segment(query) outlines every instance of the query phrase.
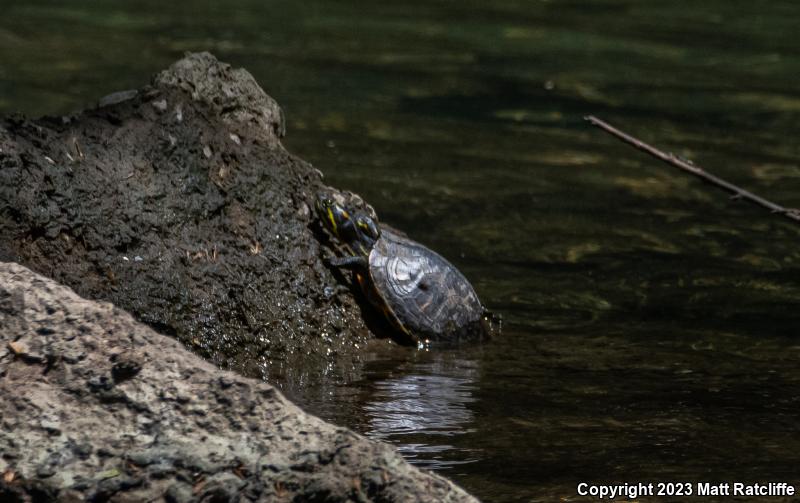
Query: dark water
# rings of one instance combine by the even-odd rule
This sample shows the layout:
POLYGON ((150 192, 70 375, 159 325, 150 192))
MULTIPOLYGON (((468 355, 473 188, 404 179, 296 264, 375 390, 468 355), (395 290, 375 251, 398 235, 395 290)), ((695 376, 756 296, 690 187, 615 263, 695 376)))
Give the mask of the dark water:
POLYGON ((135 87, 187 50, 209 49, 222 59, 249 69, 284 108, 288 121, 287 147, 323 170, 331 184, 361 193, 386 220, 453 260, 472 281, 484 301, 505 318, 505 334, 490 345, 455 351, 374 350, 357 382, 296 390, 293 398, 323 417, 393 443, 413 462, 440 471, 486 501, 574 501, 577 482, 784 481, 800 485, 796 469, 800 461, 800 227, 745 205, 653 161, 588 127, 580 117, 592 112, 786 206, 800 206, 800 51, 797 34, 800 5, 792 1, 641 2, 636 0, 451 2, 261 1, 172 3, 107 1, 3 2, 0 23, 0 112, 52 113, 78 108, 106 92, 135 87))

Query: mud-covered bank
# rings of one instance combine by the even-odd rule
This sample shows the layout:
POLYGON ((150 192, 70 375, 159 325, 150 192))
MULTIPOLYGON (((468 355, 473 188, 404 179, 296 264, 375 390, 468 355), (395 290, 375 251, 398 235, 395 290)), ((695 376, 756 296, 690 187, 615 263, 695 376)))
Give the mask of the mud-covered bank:
POLYGON ((421 472, 407 463, 390 446, 368 440, 344 428, 335 427, 301 411, 268 384, 219 369, 183 348, 179 342, 153 331, 113 305, 85 300, 65 287, 14 263, 0 263, 0 438, 0 501, 19 501, 474 501, 471 497, 441 477, 421 472))
POLYGON ((345 376, 356 369, 360 347, 371 338, 352 296, 342 289, 321 260, 320 246, 314 232, 313 197, 322 186, 320 171, 288 153, 279 142, 284 131, 282 111, 245 70, 235 70, 206 53, 189 55, 155 77, 149 86, 104 97, 95 108, 71 116, 30 120, 19 116, 0 120, 0 258, 19 263, 68 286, 86 298, 110 301, 162 333, 170 335, 212 361, 250 376, 274 378, 290 385, 317 379, 329 372, 345 376))

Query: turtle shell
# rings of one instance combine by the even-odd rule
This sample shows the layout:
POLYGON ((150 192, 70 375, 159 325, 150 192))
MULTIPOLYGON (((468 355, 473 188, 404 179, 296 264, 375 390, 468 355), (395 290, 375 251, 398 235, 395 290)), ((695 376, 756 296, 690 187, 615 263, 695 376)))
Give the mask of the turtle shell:
POLYGON ((452 264, 435 252, 418 243, 385 229, 369 254, 369 272, 372 285, 388 315, 417 341, 423 339, 456 342, 465 339, 486 339, 489 334, 484 317, 485 311, 470 283, 452 264))

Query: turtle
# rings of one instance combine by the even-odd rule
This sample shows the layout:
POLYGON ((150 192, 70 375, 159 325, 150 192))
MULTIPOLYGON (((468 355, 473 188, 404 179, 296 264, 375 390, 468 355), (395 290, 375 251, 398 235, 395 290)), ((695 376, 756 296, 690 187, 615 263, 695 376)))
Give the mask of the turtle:
POLYGON ((328 194, 322 193, 317 196, 316 211, 325 228, 336 240, 344 252, 342 256, 330 258, 326 262, 333 267, 353 270, 356 280, 369 303, 379 310, 394 329, 393 340, 405 345, 438 344, 456 344, 467 341, 481 341, 491 338, 495 317, 484 308, 471 284, 459 270, 439 254, 421 244, 406 237, 386 226, 379 225, 376 218, 357 208, 348 208, 328 194))

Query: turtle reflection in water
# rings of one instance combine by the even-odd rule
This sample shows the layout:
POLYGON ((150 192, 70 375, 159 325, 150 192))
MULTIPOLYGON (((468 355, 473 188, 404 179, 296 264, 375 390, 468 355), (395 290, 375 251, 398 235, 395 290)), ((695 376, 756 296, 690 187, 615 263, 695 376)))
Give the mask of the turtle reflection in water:
POLYGON ((396 332, 394 339, 399 343, 413 345, 430 342, 441 343, 455 343, 488 339, 493 329, 492 324, 493 318, 482 305, 470 283, 454 266, 438 254, 420 244, 378 225, 376 221, 361 210, 345 207, 326 194, 319 194, 316 203, 316 210, 325 227, 336 239, 346 252, 346 256, 330 259, 329 264, 336 267, 353 269, 357 280, 369 302, 383 313, 396 332))

